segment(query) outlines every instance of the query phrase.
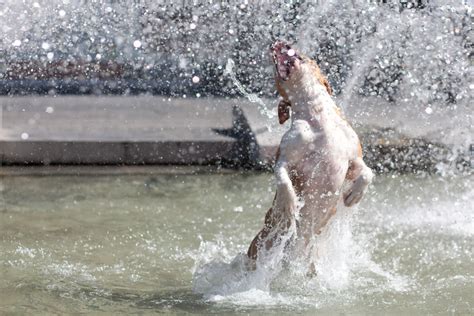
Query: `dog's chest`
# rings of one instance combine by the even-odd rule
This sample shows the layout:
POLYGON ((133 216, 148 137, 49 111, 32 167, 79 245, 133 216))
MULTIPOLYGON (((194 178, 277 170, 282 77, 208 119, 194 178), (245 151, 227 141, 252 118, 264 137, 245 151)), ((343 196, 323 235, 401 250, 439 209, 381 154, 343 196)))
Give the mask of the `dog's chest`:
POLYGON ((318 191, 335 191, 341 186, 348 168, 348 148, 350 148, 350 140, 347 139, 346 133, 336 125, 328 130, 320 129, 312 127, 308 122, 302 120, 294 122, 292 128, 282 142, 282 149, 289 160, 291 166, 306 184, 304 185, 310 187, 324 184, 327 188, 319 188, 318 191), (319 181, 312 181, 315 179, 319 181))

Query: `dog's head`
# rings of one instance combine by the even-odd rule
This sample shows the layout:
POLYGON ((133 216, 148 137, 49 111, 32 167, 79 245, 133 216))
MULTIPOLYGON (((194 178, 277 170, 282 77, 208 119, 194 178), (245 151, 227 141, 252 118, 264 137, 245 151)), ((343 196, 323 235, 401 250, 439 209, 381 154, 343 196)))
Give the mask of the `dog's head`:
POLYGON ((298 52, 296 49, 287 43, 281 41, 277 41, 272 45, 270 50, 274 65, 275 65, 275 76, 276 88, 283 99, 278 108, 279 118, 280 123, 284 123, 289 117, 289 106, 291 106, 291 101, 289 96, 291 95, 290 90, 294 90, 308 82, 315 82, 324 86, 329 94, 332 94, 332 90, 327 79, 322 74, 320 69, 315 61, 298 52))

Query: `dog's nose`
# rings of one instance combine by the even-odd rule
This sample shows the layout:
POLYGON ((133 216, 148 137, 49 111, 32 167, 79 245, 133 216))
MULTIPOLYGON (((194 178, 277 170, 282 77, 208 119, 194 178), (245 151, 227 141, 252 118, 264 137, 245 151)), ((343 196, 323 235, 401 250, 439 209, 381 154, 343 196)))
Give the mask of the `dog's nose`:
POLYGON ((291 45, 283 41, 278 40, 273 44, 271 46, 271 50, 278 53, 283 54, 287 53, 290 57, 294 56, 296 53, 294 49, 292 49, 291 45))

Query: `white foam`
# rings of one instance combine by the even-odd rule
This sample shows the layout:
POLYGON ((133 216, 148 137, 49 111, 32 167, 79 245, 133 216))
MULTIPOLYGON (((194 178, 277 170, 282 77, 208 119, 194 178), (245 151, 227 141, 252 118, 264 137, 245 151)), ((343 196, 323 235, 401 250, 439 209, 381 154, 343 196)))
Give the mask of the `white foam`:
MULTIPOLYGON (((250 305, 266 306, 287 305, 293 308, 307 306, 318 306, 324 301, 334 301, 336 292, 339 300, 343 295, 346 300, 351 300, 358 288, 369 288, 376 284, 378 290, 389 289, 396 291, 403 291, 407 285, 409 280, 390 271, 385 270, 371 260, 369 250, 363 247, 352 237, 353 211, 341 206, 332 220, 320 235, 315 237, 312 242, 314 251, 313 255, 316 259, 316 277, 308 277, 309 265, 307 259, 286 258, 282 245, 259 258, 256 270, 250 271, 246 268, 248 261, 247 256, 241 253, 234 257, 228 250, 224 241, 220 239, 215 242, 202 242, 197 255, 195 269, 193 276, 193 287, 194 291, 203 295, 205 299, 217 303, 249 306, 250 305)), ((294 236, 291 232, 285 239, 282 244, 294 236)), ((361 241, 365 246, 367 241, 361 241)))
POLYGON ((463 192, 455 201, 451 198, 445 199, 436 199, 436 201, 424 201, 424 203, 414 204, 404 209, 397 210, 397 212, 392 214, 387 214, 385 220, 380 224, 398 227, 402 230, 407 228, 416 229, 421 229, 425 231, 432 231, 446 235, 474 237, 474 216, 472 212, 472 200, 474 197, 474 191, 463 192))

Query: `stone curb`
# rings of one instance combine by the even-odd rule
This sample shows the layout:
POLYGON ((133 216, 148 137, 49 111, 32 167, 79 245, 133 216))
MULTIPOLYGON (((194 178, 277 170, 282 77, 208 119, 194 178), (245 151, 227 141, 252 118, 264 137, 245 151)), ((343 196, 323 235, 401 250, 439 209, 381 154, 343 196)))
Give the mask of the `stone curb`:
MULTIPOLYGON (((237 99, 168 99, 160 97, 113 97, 64 96, 60 97, 0 97, 1 114, 0 145, 0 162, 4 165, 212 165, 256 169, 271 169, 280 139, 289 125, 280 126, 274 113, 272 118, 268 118, 256 104, 237 99)), ((457 155, 455 160, 448 158, 452 154, 448 146, 419 138, 407 137, 390 128, 383 128, 357 122, 356 127, 364 145, 365 159, 370 167, 378 172, 397 171, 403 172, 434 171, 442 164, 454 164, 457 169, 469 168, 469 162, 467 156, 457 155)), ((267 105, 276 103, 266 100, 267 105)))

